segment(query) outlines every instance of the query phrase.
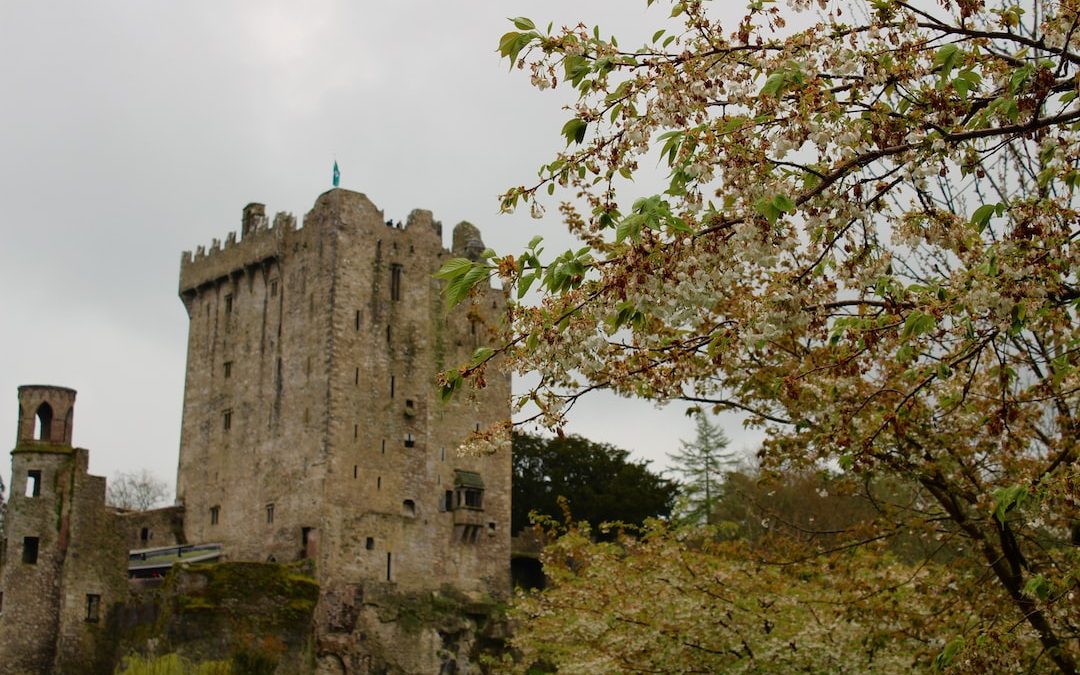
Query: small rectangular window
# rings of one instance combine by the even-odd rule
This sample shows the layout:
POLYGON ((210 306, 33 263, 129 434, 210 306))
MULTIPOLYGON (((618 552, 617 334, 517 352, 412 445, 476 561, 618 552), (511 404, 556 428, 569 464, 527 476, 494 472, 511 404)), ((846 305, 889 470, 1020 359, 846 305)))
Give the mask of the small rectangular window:
POLYGON ((223 411, 223 430, 227 431, 231 429, 232 415, 231 409, 223 411))
POLYGON ((223 370, 224 378, 227 379, 231 377, 232 365, 232 361, 226 361, 223 365, 223 370))
POLYGON ((23 541, 22 562, 26 564, 37 564, 39 546, 39 539, 36 537, 24 537, 23 541))
POLYGON ((98 594, 86 594, 86 614, 85 621, 93 623, 99 622, 100 618, 100 612, 101 596, 98 594))
POLYGON ((415 441, 413 435, 410 433, 406 433, 404 441, 404 447, 409 448, 415 447, 415 441))
POLYGON ((274 504, 266 504, 266 520, 267 524, 272 524, 274 521, 274 504))
POLYGON ((454 507, 453 501, 454 493, 450 490, 446 490, 444 497, 444 511, 452 511, 454 507))
POLYGON ((399 264, 391 264, 390 269, 391 275, 390 288, 392 300, 396 301, 401 299, 402 281, 403 266, 399 264))
POLYGON ((27 497, 36 497, 40 496, 41 480, 41 470, 29 470, 27 473, 27 479, 25 495, 27 497))
POLYGON ((210 508, 210 519, 211 525, 215 525, 219 523, 220 510, 220 506, 214 506, 210 508))
POLYGON ((276 297, 278 292, 278 282, 275 278, 275 280, 271 280, 270 285, 270 297, 276 297))
POLYGON ((233 296, 230 294, 226 294, 224 300, 224 311, 226 315, 230 315, 233 310, 233 296))
POLYGON ((365 546, 366 550, 373 550, 374 548, 375 542, 373 537, 366 537, 365 546))

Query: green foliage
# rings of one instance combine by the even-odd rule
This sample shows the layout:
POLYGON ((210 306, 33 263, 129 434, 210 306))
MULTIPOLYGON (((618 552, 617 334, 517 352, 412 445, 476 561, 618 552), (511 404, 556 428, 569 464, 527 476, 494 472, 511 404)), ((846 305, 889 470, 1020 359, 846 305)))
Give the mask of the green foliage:
POLYGON ((529 513, 533 512, 561 519, 562 511, 558 501, 560 497, 566 498, 573 519, 589 522, 596 531, 603 522, 618 522, 640 526, 647 518, 667 516, 671 510, 677 489, 675 484, 650 471, 647 462, 629 460, 629 452, 607 444, 595 443, 575 435, 549 439, 520 433, 513 433, 512 532, 517 532, 530 524, 529 513))
POLYGON ((928 669, 933 656, 921 631, 909 635, 893 622, 896 611, 922 613, 931 609, 906 590, 902 581, 916 571, 868 551, 773 565, 743 542, 715 540, 709 529, 685 528, 671 530, 652 520, 641 537, 624 537, 615 542, 594 542, 586 531, 570 529, 544 550, 543 568, 550 581, 546 591, 520 595, 510 614, 518 626, 511 641, 521 658, 509 668, 517 672, 613 673, 635 672, 696 673, 902 673, 928 669))
POLYGON ((125 658, 123 666, 117 670, 117 675, 239 675, 239 671, 234 670, 232 663, 228 660, 193 663, 175 653, 171 653, 162 656, 145 658, 137 655, 133 655, 125 658))

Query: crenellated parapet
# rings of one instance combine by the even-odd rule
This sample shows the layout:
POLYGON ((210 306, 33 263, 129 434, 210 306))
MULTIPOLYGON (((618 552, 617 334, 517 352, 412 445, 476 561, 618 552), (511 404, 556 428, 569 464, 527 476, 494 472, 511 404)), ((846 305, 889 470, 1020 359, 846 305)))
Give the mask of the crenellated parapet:
POLYGON ((284 241, 288 235, 296 230, 296 219, 291 213, 280 212, 275 215, 272 224, 268 224, 263 204, 253 203, 244 207, 241 234, 239 238, 235 231, 229 233, 224 241, 213 239, 209 248, 200 245, 194 252, 186 251, 182 253, 179 290, 182 296, 194 293, 200 288, 227 278, 248 268, 255 267, 280 257, 284 241))

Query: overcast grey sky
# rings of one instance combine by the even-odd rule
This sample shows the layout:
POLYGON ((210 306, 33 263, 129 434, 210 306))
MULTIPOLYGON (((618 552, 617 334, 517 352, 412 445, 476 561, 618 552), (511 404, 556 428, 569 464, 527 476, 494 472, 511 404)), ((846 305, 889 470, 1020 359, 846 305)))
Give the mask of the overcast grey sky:
MULTIPOLYGON (((185 312, 176 294, 180 253, 238 229, 242 206, 253 201, 302 216, 329 185, 333 160, 341 164, 342 186, 365 193, 390 217, 401 220, 414 208, 428 208, 448 226, 465 219, 477 224, 496 251, 514 251, 539 232, 552 240, 549 252, 569 244, 556 217, 535 222, 525 214, 498 215, 496 196, 510 184, 525 183, 560 144, 559 129, 567 117, 562 93, 534 91, 521 71, 510 72, 495 50, 500 35, 511 28, 505 17, 526 15, 543 24, 598 23, 624 45, 642 43, 667 16, 667 7, 646 8, 644 0, 448 1, 340 2, 103 0, 0 3, 0 318, 0 432, 15 441, 16 387, 28 383, 58 384, 78 389, 75 443, 91 450, 91 472, 105 476, 145 467, 172 484, 178 447, 187 329, 185 312)), ((660 410, 649 404, 598 395, 575 408, 570 430, 629 449, 659 465, 694 429, 679 404, 660 410)), ((734 418, 723 418, 736 449, 757 444, 734 418)), ((0 473, 8 483, 9 461, 3 458, 0 473)))

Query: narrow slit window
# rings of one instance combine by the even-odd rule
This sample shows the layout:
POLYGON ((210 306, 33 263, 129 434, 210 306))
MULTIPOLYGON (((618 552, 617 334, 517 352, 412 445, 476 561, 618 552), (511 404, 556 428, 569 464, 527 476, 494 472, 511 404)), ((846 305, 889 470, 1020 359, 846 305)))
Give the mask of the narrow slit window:
POLYGON ((386 441, 384 438, 381 442, 381 453, 385 455, 386 447, 386 441))
POLYGON ((358 385, 359 383, 359 367, 355 368, 354 377, 354 385, 358 385))
POLYGON ((210 525, 216 525, 219 523, 220 511, 220 506, 214 506, 210 508, 210 525))
POLYGON ((226 315, 230 315, 233 311, 233 294, 226 294, 224 300, 224 311, 226 315))
POLYGON ((271 525, 274 521, 274 504, 272 503, 266 505, 266 523, 271 525))
POLYGON ((377 478, 377 490, 381 490, 381 476, 380 476, 378 477, 377 478))
POLYGON ((392 375, 390 378, 390 389, 389 387, 390 394, 390 398, 394 398, 395 390, 395 376, 392 375))
POLYGON ((278 282, 276 279, 271 281, 270 286, 270 297, 276 297, 278 292, 278 282))
POLYGON ((150 540, 150 531, 148 527, 143 527, 140 531, 140 543, 145 544, 150 540))
POLYGON ((356 310, 355 315, 355 330, 358 331, 360 330, 361 320, 361 314, 360 310, 356 310))
POLYGON ((353 476, 355 480, 358 476, 358 465, 354 465, 353 476))
POLYGON ((358 438, 358 424, 354 424, 354 439, 358 438))
POLYGON ((25 494, 26 497, 36 497, 40 496, 41 484, 41 470, 29 470, 27 473, 27 478, 25 494))
POLYGON ((386 580, 391 582, 392 578, 392 553, 387 551, 386 580))
POLYGON ((101 596, 98 594, 86 594, 86 613, 85 622, 96 623, 100 621, 100 614, 101 596))
POLYGON ((395 301, 402 299, 401 298, 403 266, 399 264, 392 264, 390 267, 391 278, 390 283, 391 299, 395 301))
POLYGON ((391 343, 391 326, 387 324, 386 333, 386 341, 388 344, 391 343))
POLYGON ((232 424, 232 409, 228 409, 223 412, 223 430, 228 432, 231 428, 232 424))
POLYGON ((223 373, 225 380, 231 377, 233 363, 230 361, 226 361, 223 365, 223 373))

